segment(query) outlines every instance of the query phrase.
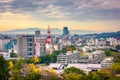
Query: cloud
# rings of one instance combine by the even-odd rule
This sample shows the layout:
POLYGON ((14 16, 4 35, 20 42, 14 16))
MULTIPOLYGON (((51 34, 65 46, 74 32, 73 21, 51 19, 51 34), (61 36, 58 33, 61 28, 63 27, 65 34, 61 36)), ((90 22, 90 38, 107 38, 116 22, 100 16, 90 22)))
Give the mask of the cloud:
POLYGON ((30 15, 26 14, 20 14, 8 12, 3 12, 5 13, 0 13, 0 21, 3 20, 9 20, 7 21, 12 20, 21 20, 32 19, 31 15, 29 14, 30 15))
POLYGON ((63 18, 66 18, 66 15, 68 15, 59 10, 62 8, 57 6, 52 5, 48 5, 47 7, 46 5, 46 8, 39 9, 39 8, 37 9, 39 10, 35 11, 43 15, 44 16, 52 18, 61 18, 59 19, 63 18))
POLYGON ((111 19, 112 20, 116 20, 120 19, 120 5, 120 0, 0 0, 1 3, 0 4, 1 5, 0 10, 1 14, 3 12, 20 13, 24 13, 33 14, 31 15, 39 19, 54 20, 73 20, 77 21, 92 20, 107 20, 111 19), (8 3, 9 2, 11 3, 8 3))
POLYGON ((0 3, 5 3, 12 2, 14 0, 0 0, 0 3))

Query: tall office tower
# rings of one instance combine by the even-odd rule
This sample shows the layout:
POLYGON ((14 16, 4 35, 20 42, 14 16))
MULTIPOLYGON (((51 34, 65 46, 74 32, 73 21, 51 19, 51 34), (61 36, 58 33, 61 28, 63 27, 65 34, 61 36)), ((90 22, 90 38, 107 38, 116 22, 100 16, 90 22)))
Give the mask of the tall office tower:
POLYGON ((35 47, 35 56, 38 56, 39 58, 40 54, 40 30, 36 30, 38 31, 35 31, 34 43, 35 47))
POLYGON ((68 27, 64 27, 63 30, 63 35, 69 35, 68 27))
POLYGON ((24 58, 33 57, 34 53, 34 35, 19 35, 18 34, 17 39, 18 52, 19 56, 20 56, 24 58))

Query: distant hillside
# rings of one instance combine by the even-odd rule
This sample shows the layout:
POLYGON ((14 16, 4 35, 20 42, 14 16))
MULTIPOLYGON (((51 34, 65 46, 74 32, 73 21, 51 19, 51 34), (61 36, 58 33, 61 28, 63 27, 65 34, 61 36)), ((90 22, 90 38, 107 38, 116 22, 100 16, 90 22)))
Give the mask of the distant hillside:
MULTIPOLYGON (((47 31, 46 29, 38 28, 29 28, 25 29, 18 29, 7 31, 2 32, 0 33, 9 34, 34 34, 35 32, 35 30, 40 30, 42 35, 44 35, 48 32, 47 31)), ((78 35, 85 34, 91 34, 96 32, 84 30, 70 30, 70 34, 80 34, 78 35)), ((51 28, 51 34, 55 35, 56 34, 62 35, 63 34, 63 30, 56 28, 51 28)))
POLYGON ((98 34, 87 34, 82 36, 94 36, 96 38, 110 38, 108 37, 120 38, 120 31, 116 32, 109 32, 98 34))
POLYGON ((96 35, 95 39, 96 38, 108 38, 109 37, 120 38, 120 31, 116 32, 106 33, 103 33, 96 35))

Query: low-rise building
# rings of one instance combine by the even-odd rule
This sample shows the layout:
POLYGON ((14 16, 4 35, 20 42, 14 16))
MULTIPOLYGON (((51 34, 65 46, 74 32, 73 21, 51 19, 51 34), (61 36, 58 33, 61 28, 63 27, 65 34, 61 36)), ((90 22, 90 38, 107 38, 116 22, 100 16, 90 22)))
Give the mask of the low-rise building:
POLYGON ((57 73, 57 74, 61 74, 64 70, 64 65, 59 63, 52 63, 46 68, 49 72, 50 69, 54 69, 57 73))
POLYGON ((97 71, 101 69, 101 67, 102 69, 101 64, 68 64, 67 68, 73 67, 80 68, 78 69, 85 71, 83 72, 87 73, 91 71, 97 71))
POLYGON ((95 51, 91 53, 90 52, 89 59, 90 63, 96 64, 99 63, 99 64, 103 61, 104 57, 104 51, 98 50, 96 51, 95 51))
POLYGON ((80 58, 80 52, 78 51, 72 51, 74 52, 70 51, 66 53, 63 53, 57 56, 57 63, 65 64, 74 63, 78 63, 78 61, 80 58))
POLYGON ((0 51, 0 55, 4 57, 6 60, 10 59, 10 53, 9 53, 5 51, 0 51))
POLYGON ((113 63, 113 57, 108 57, 110 58, 105 58, 101 63, 102 68, 110 68, 110 67, 113 63))

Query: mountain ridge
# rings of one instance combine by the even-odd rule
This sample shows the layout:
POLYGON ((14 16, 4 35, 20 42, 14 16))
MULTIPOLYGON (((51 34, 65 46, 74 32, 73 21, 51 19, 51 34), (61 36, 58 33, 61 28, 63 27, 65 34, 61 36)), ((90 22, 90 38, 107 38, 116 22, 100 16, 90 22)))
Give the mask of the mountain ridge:
MULTIPOLYGON (((17 29, 5 31, 4 31, 0 33, 11 34, 34 34, 36 30, 40 30, 41 32, 41 34, 44 34, 42 35, 47 34, 47 29, 39 28, 27 28, 25 29, 17 29)), ((87 34, 94 33, 94 31, 84 30, 70 30, 70 34, 87 34)), ((58 28, 50 28, 51 30, 51 34, 57 34, 62 35, 63 34, 63 30, 58 28)))

